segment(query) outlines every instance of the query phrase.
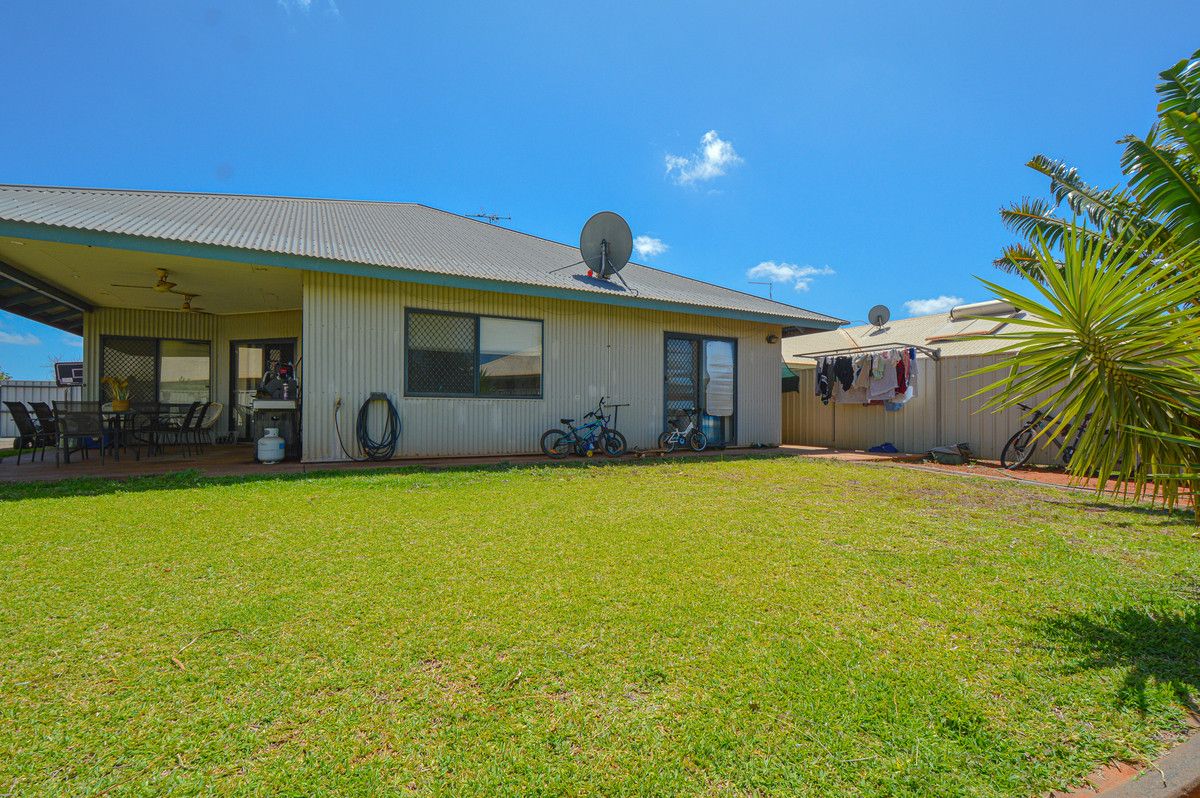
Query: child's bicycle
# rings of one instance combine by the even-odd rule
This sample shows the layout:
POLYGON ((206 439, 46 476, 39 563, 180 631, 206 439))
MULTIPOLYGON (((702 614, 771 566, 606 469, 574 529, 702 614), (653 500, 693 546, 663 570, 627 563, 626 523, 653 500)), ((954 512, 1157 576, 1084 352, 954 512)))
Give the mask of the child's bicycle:
MULTIPOLYGON (((620 457, 627 451, 627 441, 620 432, 608 426, 611 417, 605 413, 605 397, 601 397, 596 409, 586 414, 583 418, 584 423, 578 427, 574 425, 575 419, 563 418, 559 420, 567 429, 551 428, 543 433, 540 443, 543 453, 550 458, 560 459, 572 453, 590 458, 597 450, 611 457, 620 457)), ((619 407, 627 405, 606 405, 611 408, 619 407)))
POLYGON ((665 452, 672 452, 678 447, 685 445, 698 452, 704 450, 707 446, 707 436, 697 427, 694 415, 698 412, 697 408, 693 408, 687 412, 688 425, 682 430, 672 424, 667 424, 670 428, 658 437, 658 447, 665 452))

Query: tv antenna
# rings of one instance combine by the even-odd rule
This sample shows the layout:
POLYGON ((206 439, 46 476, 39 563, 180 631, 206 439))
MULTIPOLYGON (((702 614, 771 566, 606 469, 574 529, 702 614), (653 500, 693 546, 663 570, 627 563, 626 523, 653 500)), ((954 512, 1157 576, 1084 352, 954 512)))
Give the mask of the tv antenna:
POLYGON ((747 282, 751 283, 749 284, 764 285, 768 287, 768 298, 773 300, 773 283, 769 281, 756 281, 752 280, 747 282))
POLYGON ((474 214, 468 214, 466 218, 474 218, 483 220, 490 224, 494 224, 499 221, 504 221, 511 220, 511 216, 504 216, 488 212, 481 208, 479 212, 474 214))

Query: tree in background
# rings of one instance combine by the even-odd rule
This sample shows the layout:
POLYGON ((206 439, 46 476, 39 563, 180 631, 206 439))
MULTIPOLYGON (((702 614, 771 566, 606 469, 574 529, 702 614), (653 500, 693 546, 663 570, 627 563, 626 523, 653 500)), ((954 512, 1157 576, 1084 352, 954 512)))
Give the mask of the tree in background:
POLYGON ((0 368, 0 381, 6 381, 12 379, 11 374, 7 372, 2 368, 0 368))
POLYGON ((1073 168, 1039 155, 1028 166, 1049 176, 1053 201, 1026 199, 1000 211, 1005 224, 1026 241, 1006 248, 996 265, 1026 278, 1035 293, 1028 295, 984 281, 995 294, 1028 314, 1024 320, 1006 320, 1013 331, 1000 334, 1013 358, 975 372, 1008 372, 979 393, 992 394, 986 406, 1005 409, 1020 402, 1058 411, 1058 422, 1044 431, 1045 438, 1092 417, 1068 468, 1077 477, 1097 476, 1100 491, 1114 480, 1131 482, 1135 499, 1147 494, 1174 507, 1184 486, 1200 497, 1200 51, 1160 74, 1158 119, 1146 137, 1126 136, 1121 164, 1128 185, 1101 190, 1084 182, 1073 168))

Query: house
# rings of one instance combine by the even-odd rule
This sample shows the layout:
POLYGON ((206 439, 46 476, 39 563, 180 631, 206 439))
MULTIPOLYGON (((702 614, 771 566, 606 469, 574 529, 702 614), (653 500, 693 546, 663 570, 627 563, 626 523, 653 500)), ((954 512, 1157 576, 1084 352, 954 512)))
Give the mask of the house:
MULTIPOLYGON (((996 412, 982 408, 988 397, 973 395, 1000 377, 1000 373, 968 377, 969 372, 1010 357, 1000 351, 1008 342, 1002 339, 971 338, 967 336, 988 336, 1012 329, 1010 324, 979 320, 979 316, 1016 319, 1024 315, 1005 302, 989 301, 958 306, 946 312, 889 321, 881 326, 866 324, 809 335, 786 342, 783 351, 786 373, 783 406, 783 441, 787 444, 814 445, 863 450, 888 442, 907 453, 922 453, 941 445, 967 442, 979 458, 998 459, 1006 441, 1018 429, 1023 415, 1019 409, 996 412), (851 355, 864 350, 895 347, 918 347, 916 396, 892 412, 880 404, 823 403, 814 393, 814 358, 828 352, 851 355)), ((1031 462, 1052 463, 1057 452, 1039 449, 1031 462)))
POLYGON ((542 431, 564 417, 582 417, 603 395, 630 405, 620 411, 619 426, 633 446, 651 447, 669 418, 698 406, 711 441, 731 446, 780 443, 780 341, 838 327, 839 319, 637 264, 626 265, 616 280, 588 276, 576 248, 416 204, 257 196, 0 185, 0 308, 84 336, 85 396, 102 400, 101 376, 128 377, 134 400, 182 402, 216 400, 227 405, 220 429, 246 436, 246 408, 266 365, 294 361, 302 384, 302 458, 310 463, 345 459, 334 424, 337 401, 350 410, 340 425, 354 456, 353 413, 374 392, 386 392, 399 409, 402 431, 397 457, 534 453, 542 431))

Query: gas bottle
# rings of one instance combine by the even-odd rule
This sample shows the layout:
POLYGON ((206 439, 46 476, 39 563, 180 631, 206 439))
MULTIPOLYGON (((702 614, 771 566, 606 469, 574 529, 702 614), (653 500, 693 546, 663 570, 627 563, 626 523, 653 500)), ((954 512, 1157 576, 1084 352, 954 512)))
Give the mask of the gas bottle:
POLYGON ((257 459, 264 464, 274 464, 283 460, 285 451, 285 441, 278 433, 278 428, 266 428, 263 435, 257 442, 257 459))

